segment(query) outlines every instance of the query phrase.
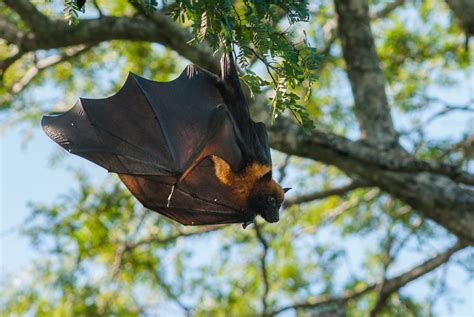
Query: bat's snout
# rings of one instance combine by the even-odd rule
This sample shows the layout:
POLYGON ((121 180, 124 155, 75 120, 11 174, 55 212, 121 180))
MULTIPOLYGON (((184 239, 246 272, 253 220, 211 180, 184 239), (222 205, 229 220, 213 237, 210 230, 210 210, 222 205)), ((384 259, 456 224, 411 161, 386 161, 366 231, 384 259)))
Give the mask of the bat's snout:
POLYGON ((275 216, 277 217, 273 217, 265 219, 267 222, 271 223, 275 223, 279 221, 279 216, 275 216))
POLYGON ((278 210, 274 211, 273 210, 269 212, 262 212, 261 216, 268 222, 271 223, 275 223, 279 221, 279 215, 278 210))

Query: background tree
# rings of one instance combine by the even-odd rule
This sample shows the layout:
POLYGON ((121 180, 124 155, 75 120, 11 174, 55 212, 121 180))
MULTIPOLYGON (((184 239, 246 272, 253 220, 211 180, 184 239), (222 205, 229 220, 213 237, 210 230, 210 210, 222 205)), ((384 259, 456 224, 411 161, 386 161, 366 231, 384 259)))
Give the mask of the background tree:
POLYGON ((474 16, 470 4, 458 10, 463 1, 387 1, 343 0, 310 2, 298 1, 193 1, 87 1, 84 14, 70 1, 3 0, 0 4, 0 72, 2 79, 0 104, 6 123, 32 121, 36 130, 43 111, 63 111, 71 106, 77 94, 100 97, 118 90, 128 70, 156 80, 168 80, 176 76, 187 60, 217 72, 219 54, 213 54, 224 43, 234 44, 243 79, 252 94, 254 117, 271 123, 273 115, 280 115, 270 126, 270 143, 275 150, 275 168, 281 181, 295 189, 286 201, 281 222, 273 226, 259 222, 247 231, 235 226, 184 228, 140 207, 114 176, 94 185, 82 173, 77 176, 79 187, 51 204, 36 204, 22 231, 50 255, 36 262, 31 278, 21 285, 3 285, 1 307, 5 314, 66 315, 154 315, 165 312, 196 315, 274 315, 294 312, 299 314, 420 316, 432 314, 435 301, 447 291, 446 274, 423 276, 441 266, 445 268, 456 251, 455 261, 472 273, 472 250, 465 249, 474 243, 473 142, 472 121, 464 127, 433 133, 432 124, 448 122, 454 112, 472 115, 474 90, 466 84, 473 76, 465 38, 470 35, 467 16, 474 16), (405 291, 413 280, 423 277, 434 290, 422 299, 405 291), (465 105, 450 100, 455 94, 465 94, 465 105), (39 92, 52 89, 60 99, 39 92))

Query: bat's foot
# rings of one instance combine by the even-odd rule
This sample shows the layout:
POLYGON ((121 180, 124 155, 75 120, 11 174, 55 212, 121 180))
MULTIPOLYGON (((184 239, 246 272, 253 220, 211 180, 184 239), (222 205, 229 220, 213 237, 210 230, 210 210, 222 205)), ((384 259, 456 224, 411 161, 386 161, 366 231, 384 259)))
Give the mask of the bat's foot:
POLYGON ((250 220, 248 220, 242 223, 242 224, 243 229, 247 229, 245 228, 249 226, 249 225, 254 223, 254 219, 250 220))

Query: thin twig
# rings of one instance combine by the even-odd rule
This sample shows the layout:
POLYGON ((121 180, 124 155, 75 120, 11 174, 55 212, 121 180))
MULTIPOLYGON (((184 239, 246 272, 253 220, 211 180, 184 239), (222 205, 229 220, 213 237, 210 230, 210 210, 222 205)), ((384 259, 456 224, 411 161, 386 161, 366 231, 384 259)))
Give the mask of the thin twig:
POLYGON ((405 2, 405 0, 396 0, 386 5, 385 7, 378 11, 370 14, 370 18, 372 19, 376 19, 383 18, 387 16, 400 6, 404 4, 405 2))
POLYGON ((359 205, 363 200, 366 204, 377 198, 381 193, 380 188, 374 188, 370 190, 361 198, 358 196, 353 197, 350 199, 344 201, 337 206, 328 210, 325 210, 320 219, 316 224, 302 228, 297 234, 298 235, 305 233, 311 232, 325 224, 330 223, 334 219, 352 208, 359 205))
POLYGON ((21 58, 26 52, 26 51, 20 49, 15 53, 9 57, 5 58, 4 60, 0 60, 0 79, 3 75, 11 65, 21 58))
MULTIPOLYGON (((266 68, 267 72, 272 80, 274 86, 277 92, 279 88, 279 85, 272 73, 272 69, 274 71, 276 71, 275 67, 271 65, 268 61, 257 53, 253 48, 249 47, 248 48, 257 58, 259 60, 263 63, 266 68)), ((274 98, 274 103, 276 99, 277 98, 274 98)))
POLYGON ((258 240, 262 246, 262 253, 260 258, 260 262, 264 289, 261 300, 263 308, 262 312, 262 316, 267 316, 268 306, 268 296, 270 288, 267 266, 267 258, 269 246, 268 242, 265 239, 262 232, 259 224, 255 222, 255 226, 254 226, 258 240))
POLYGON ((460 106, 445 104, 443 109, 433 114, 425 120, 417 124, 409 130, 400 132, 401 135, 407 135, 427 128, 427 126, 437 119, 438 119, 447 114, 451 112, 458 111, 474 112, 474 108, 470 105, 460 106))
MULTIPOLYGON (((454 253, 466 247, 467 246, 463 242, 458 241, 453 246, 418 265, 392 278, 385 281, 385 286, 382 291, 384 295, 394 293, 407 284, 423 275, 432 271, 447 262, 454 253)), ((330 304, 344 303, 357 298, 375 289, 381 282, 379 282, 363 286, 357 287, 352 290, 344 292, 341 296, 337 297, 325 295, 316 296, 304 302, 298 303, 292 305, 284 306, 270 313, 270 315, 275 315, 283 312, 289 310, 309 309, 330 304)))
POLYGON ((287 174, 286 173, 287 168, 291 158, 291 155, 286 155, 285 159, 281 166, 278 169, 279 175, 278 179, 278 183, 282 183, 284 179, 285 179, 287 174))
POLYGON ((299 204, 310 202, 315 200, 324 199, 336 195, 343 195, 353 190, 360 188, 371 187, 365 183, 361 181, 356 180, 340 187, 333 188, 321 191, 316 191, 308 194, 304 194, 299 196, 295 196, 287 198, 284 203, 284 207, 287 208, 299 204))
POLYGON ((150 237, 142 239, 138 241, 134 242, 130 242, 127 246, 128 249, 132 249, 143 245, 154 244, 167 244, 175 241, 183 237, 188 237, 197 236, 217 231, 223 229, 228 225, 214 225, 212 226, 203 226, 190 232, 180 232, 177 234, 171 235, 165 238, 157 237, 154 235, 150 237))
POLYGON ((324 24, 322 28, 323 34, 324 47, 321 52, 322 56, 323 54, 324 61, 329 54, 332 47, 337 38, 337 19, 338 18, 334 17, 324 24))
POLYGON ((377 298, 376 302, 373 307, 369 313, 369 317, 375 317, 378 312, 385 306, 388 294, 384 294, 383 291, 387 281, 387 274, 389 266, 392 264, 394 259, 392 255, 392 249, 394 241, 394 238, 392 234, 395 223, 394 221, 388 225, 387 232, 385 247, 383 251, 383 259, 382 263, 383 267, 382 276, 382 282, 378 284, 376 288, 377 294, 377 298))
POLYGON ((12 99, 14 95, 18 94, 22 91, 43 71, 49 68, 59 64, 77 57, 91 49, 95 45, 88 45, 86 46, 82 45, 73 49, 69 49, 62 53, 57 55, 53 55, 45 58, 37 62, 29 69, 25 73, 22 78, 12 85, 7 89, 8 93, 0 97, 0 108, 1 110, 4 104, 12 99))
POLYGON ((104 17, 105 16, 103 12, 98 4, 96 0, 93 0, 92 2, 94 6, 98 12, 100 17, 104 17))
POLYGON ((128 235, 125 241, 119 243, 119 245, 115 253, 114 262, 112 269, 112 277, 115 279, 120 271, 122 264, 124 255, 128 248, 129 241, 134 239, 139 232, 141 228, 144 223, 145 219, 149 214, 146 209, 138 219, 137 223, 132 231, 132 233, 128 235))
POLYGON ((182 302, 178 295, 174 293, 170 285, 168 285, 160 275, 156 267, 154 267, 150 264, 148 268, 156 282, 164 291, 167 297, 173 300, 180 308, 184 310, 187 316, 189 315, 192 310, 192 308, 182 302))

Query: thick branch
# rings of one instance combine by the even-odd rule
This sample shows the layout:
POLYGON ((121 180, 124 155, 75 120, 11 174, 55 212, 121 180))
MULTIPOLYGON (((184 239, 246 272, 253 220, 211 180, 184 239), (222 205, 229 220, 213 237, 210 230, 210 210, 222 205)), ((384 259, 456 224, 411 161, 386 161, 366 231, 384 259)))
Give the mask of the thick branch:
POLYGON ((354 142, 336 135, 315 130, 312 135, 308 135, 299 127, 287 120, 282 119, 276 122, 269 131, 271 144, 273 148, 287 153, 312 159, 336 166, 348 174, 357 174, 369 183, 379 187, 396 197, 406 202, 419 211, 422 215, 435 221, 457 235, 469 240, 474 243, 474 195, 471 190, 463 188, 452 180, 446 177, 427 172, 420 172, 413 168, 432 164, 407 158, 392 155, 378 151, 361 142, 354 142), (401 167, 405 172, 394 172, 388 167, 401 167))
POLYGON ((24 35, 24 33, 11 24, 1 16, 0 17, 0 38, 6 40, 8 43, 13 44, 18 44, 21 40, 21 39, 24 35))
POLYGON ((462 27, 468 36, 474 36, 474 1, 470 0, 445 0, 448 5, 460 22, 462 27))
POLYGON ((216 65, 209 63, 212 53, 204 46, 192 47, 186 43, 191 39, 191 35, 161 13, 157 11, 156 16, 160 15, 160 24, 154 23, 142 17, 103 17, 99 19, 84 20, 76 26, 68 27, 65 22, 59 21, 54 21, 55 30, 48 39, 41 40, 36 44, 40 48, 50 48, 67 46, 82 43, 110 41, 116 39, 154 42, 162 44, 172 49, 193 62, 211 70, 217 69, 216 65))
POLYGON ((458 242, 445 251, 433 257, 417 266, 395 277, 380 282, 357 288, 356 289, 344 292, 341 296, 337 297, 326 295, 316 296, 307 301, 283 307, 275 311, 271 314, 278 314, 287 310, 307 309, 337 303, 343 303, 357 298, 377 288, 381 283, 385 283, 382 290, 383 294, 387 296, 397 291, 407 284, 427 273, 432 271, 447 262, 454 253, 467 246, 461 242, 458 242))
POLYGON ((26 0, 4 0, 5 4, 17 13, 25 23, 29 26, 31 30, 37 32, 41 30, 46 32, 49 22, 48 18, 40 12, 37 9, 30 1, 26 0))
POLYGON ((397 134, 394 128, 385 91, 385 80, 380 66, 380 62, 375 49, 374 41, 370 26, 370 21, 367 0, 335 0, 338 17, 339 36, 341 41, 348 74, 350 80, 355 102, 355 112, 360 125, 362 138, 375 145, 384 147, 398 145, 397 134))
MULTIPOLYGON (((289 120, 283 119, 274 124, 271 130, 278 133, 288 130, 292 131, 287 136, 281 135, 279 136, 284 139, 278 140, 285 143, 284 148, 288 146, 294 148, 301 147, 301 143, 290 145, 291 142, 300 142, 309 143, 315 146, 322 146, 330 148, 342 155, 356 159, 364 163, 385 169, 400 172, 412 173, 425 172, 446 176, 456 181, 471 185, 474 185, 474 175, 462 170, 459 166, 432 161, 424 161, 418 160, 409 156, 401 156, 396 153, 381 152, 364 142, 355 142, 334 134, 324 132, 320 130, 314 130, 311 136, 306 135, 299 127, 293 124, 289 120)), ((313 152, 313 148, 301 149, 299 151, 308 152, 313 152)), ((282 149, 282 151, 287 152, 286 150, 282 149)))
POLYGON ((217 72, 219 63, 217 58, 213 57, 213 53, 207 45, 190 46, 187 42, 191 39, 192 35, 161 12, 155 12, 152 22, 146 18, 138 16, 132 17, 104 17, 82 20, 78 25, 70 26, 62 20, 50 20, 35 9, 38 14, 23 14, 24 6, 18 4, 26 2, 9 0, 10 5, 29 25, 41 25, 32 29, 35 35, 23 39, 22 44, 23 49, 27 51, 34 51, 40 49, 50 49, 85 44, 89 44, 120 39, 122 40, 156 42, 170 48, 191 61, 211 71, 217 72))

